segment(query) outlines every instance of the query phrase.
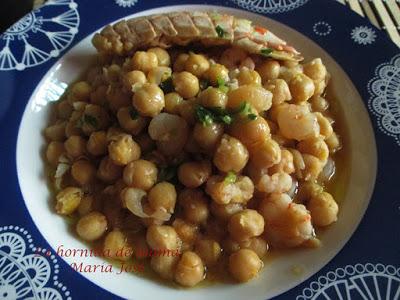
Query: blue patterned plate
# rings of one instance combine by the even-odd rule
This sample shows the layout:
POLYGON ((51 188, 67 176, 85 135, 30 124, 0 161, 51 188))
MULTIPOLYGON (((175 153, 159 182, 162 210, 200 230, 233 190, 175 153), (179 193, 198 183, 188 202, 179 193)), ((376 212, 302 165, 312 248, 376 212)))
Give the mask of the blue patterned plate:
POLYGON ((400 176, 400 51, 385 35, 366 21, 335 1, 307 0, 268 0, 183 1, 111 0, 49 0, 46 5, 27 15, 0 36, 0 138, 2 194, 0 204, 0 299, 141 299, 145 298, 156 299, 263 299, 275 297, 280 299, 400 299, 400 192, 397 186, 400 176), (42 156, 44 142, 41 132, 47 122, 50 101, 54 101, 87 65, 94 50, 90 44, 91 35, 104 25, 130 15, 140 15, 185 9, 196 10, 216 9, 252 19, 257 23, 264 25, 293 44, 308 57, 321 57, 331 73, 333 90, 342 107, 348 133, 345 142, 348 159, 345 166, 346 190, 340 202, 341 211, 338 222, 322 235, 323 246, 315 250, 301 250, 270 262, 257 280, 241 285, 215 285, 189 290, 171 288, 129 273, 117 274, 120 270, 110 268, 102 258, 73 252, 72 249, 85 249, 85 245, 72 236, 65 221, 52 213, 49 204, 51 200, 44 176, 42 156), (92 267, 76 271, 70 265, 81 263, 92 267))

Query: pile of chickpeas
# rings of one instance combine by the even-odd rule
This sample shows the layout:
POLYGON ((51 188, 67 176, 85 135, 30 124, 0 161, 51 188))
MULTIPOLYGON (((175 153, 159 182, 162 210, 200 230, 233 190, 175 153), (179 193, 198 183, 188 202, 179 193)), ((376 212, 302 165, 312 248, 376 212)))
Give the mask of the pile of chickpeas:
POLYGON ((337 220, 339 208, 334 198, 324 188, 335 172, 335 153, 342 147, 339 137, 334 130, 334 119, 325 96, 329 75, 320 58, 304 63, 274 60, 268 57, 250 55, 238 48, 201 49, 196 52, 186 48, 161 49, 153 48, 144 51, 137 51, 130 57, 112 57, 98 54, 97 64, 88 71, 84 80, 72 84, 54 107, 53 122, 43 131, 47 141, 46 159, 52 171, 51 179, 56 190, 55 211, 61 215, 76 216, 75 231, 82 240, 99 242, 117 260, 147 260, 152 270, 161 277, 187 287, 197 285, 214 269, 227 269, 234 280, 244 282, 255 278, 263 266, 263 260, 271 249, 302 247, 317 247, 320 243, 314 229, 331 225, 337 220), (136 255, 134 250, 179 250, 179 255, 145 257, 136 255), (116 256, 120 248, 133 248, 132 256, 116 256))

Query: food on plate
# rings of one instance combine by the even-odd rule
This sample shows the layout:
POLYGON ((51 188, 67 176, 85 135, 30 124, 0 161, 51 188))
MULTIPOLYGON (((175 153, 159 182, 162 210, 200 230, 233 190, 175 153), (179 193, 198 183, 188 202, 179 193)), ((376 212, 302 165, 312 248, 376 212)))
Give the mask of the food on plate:
POLYGON ((98 50, 96 63, 80 81, 73 83, 55 105, 53 120, 43 132, 47 140, 46 159, 52 172, 51 183, 55 190, 55 213, 73 216, 78 237, 109 250, 112 258, 125 261, 135 259, 148 261, 148 267, 161 277, 187 287, 195 286, 212 274, 227 270, 234 281, 245 282, 258 276, 270 251, 292 248, 319 246, 318 229, 332 225, 338 220, 339 206, 328 188, 336 170, 336 154, 342 147, 340 136, 335 130, 335 113, 330 110, 330 100, 325 95, 330 76, 320 57, 304 62, 299 52, 265 28, 253 25, 251 21, 213 12, 178 12, 125 20, 106 27, 94 36, 93 43, 98 50), (178 255, 142 257, 149 249, 178 255), (128 257, 118 257, 118 248, 133 249, 128 257))

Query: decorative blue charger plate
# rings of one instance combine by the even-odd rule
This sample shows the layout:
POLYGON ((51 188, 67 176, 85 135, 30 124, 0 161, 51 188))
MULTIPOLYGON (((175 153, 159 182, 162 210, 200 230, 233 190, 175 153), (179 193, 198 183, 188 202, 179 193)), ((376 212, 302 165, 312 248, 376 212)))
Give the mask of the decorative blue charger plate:
MULTIPOLYGON (((349 76, 367 108, 373 128, 377 147, 377 170, 375 186, 368 208, 357 229, 341 251, 326 265, 311 277, 295 287, 276 297, 278 299, 400 299, 400 147, 400 51, 385 34, 357 15, 335 1, 307 0, 267 0, 186 1, 104 0, 49 0, 47 4, 25 16, 0 36, 0 81, 1 85, 0 102, 0 177, 2 182, 0 208, 0 299, 119 299, 119 297, 96 285, 83 277, 58 256, 35 225, 22 196, 17 169, 16 146, 22 116, 28 101, 42 78, 62 55, 70 48, 88 35, 109 23, 125 16, 149 9, 163 6, 189 4, 215 5, 246 10, 258 13, 291 27, 314 41, 330 55, 349 76)), ((367 163, 362 168, 368 173, 369 167, 367 163)))

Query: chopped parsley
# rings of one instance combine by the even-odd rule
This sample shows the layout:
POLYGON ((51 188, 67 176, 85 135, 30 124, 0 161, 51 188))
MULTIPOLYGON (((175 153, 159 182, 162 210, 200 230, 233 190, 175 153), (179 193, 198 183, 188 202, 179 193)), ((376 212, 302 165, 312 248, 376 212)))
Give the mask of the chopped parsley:
POLYGON ((139 118, 139 112, 138 114, 137 110, 132 107, 129 110, 129 114, 132 120, 135 120, 139 118))
POLYGON ((273 51, 273 49, 271 48, 264 48, 260 50, 260 54, 264 56, 269 57, 270 55, 273 51))
POLYGON ((164 94, 165 94, 169 93, 174 92, 174 88, 172 78, 172 76, 169 77, 160 83, 159 87, 163 90, 164 94))
POLYGON ((218 107, 214 108, 206 108, 200 105, 198 105, 195 110, 196 116, 198 121, 204 125, 202 126, 208 126, 215 122, 216 123, 223 123, 228 125, 232 123, 233 119, 231 115, 225 110, 218 107))
POLYGON ((225 80, 219 77, 218 76, 217 81, 218 89, 225 93, 227 93, 229 91, 229 87, 226 84, 225 80))
POLYGON ((237 178, 236 174, 232 171, 228 172, 224 179, 224 183, 227 184, 235 183, 237 179, 237 178))
POLYGON ((252 113, 251 113, 246 116, 251 120, 253 120, 257 119, 257 115, 252 113))
POLYGON ((94 128, 97 128, 98 124, 98 120, 96 119, 97 118, 91 115, 85 114, 83 116, 83 122, 89 125, 94 128))
POLYGON ((251 105, 247 102, 245 101, 241 103, 237 111, 237 113, 242 115, 243 116, 248 116, 246 117, 250 120, 255 120, 257 117, 257 115, 253 113, 251 105))
POLYGON ((214 117, 211 111, 208 110, 202 106, 198 105, 200 106, 197 106, 195 111, 197 119, 203 126, 210 126, 214 121, 214 117))
POLYGON ((219 38, 223 38, 224 37, 226 33, 223 28, 219 25, 218 24, 215 28, 216 31, 219 38))

